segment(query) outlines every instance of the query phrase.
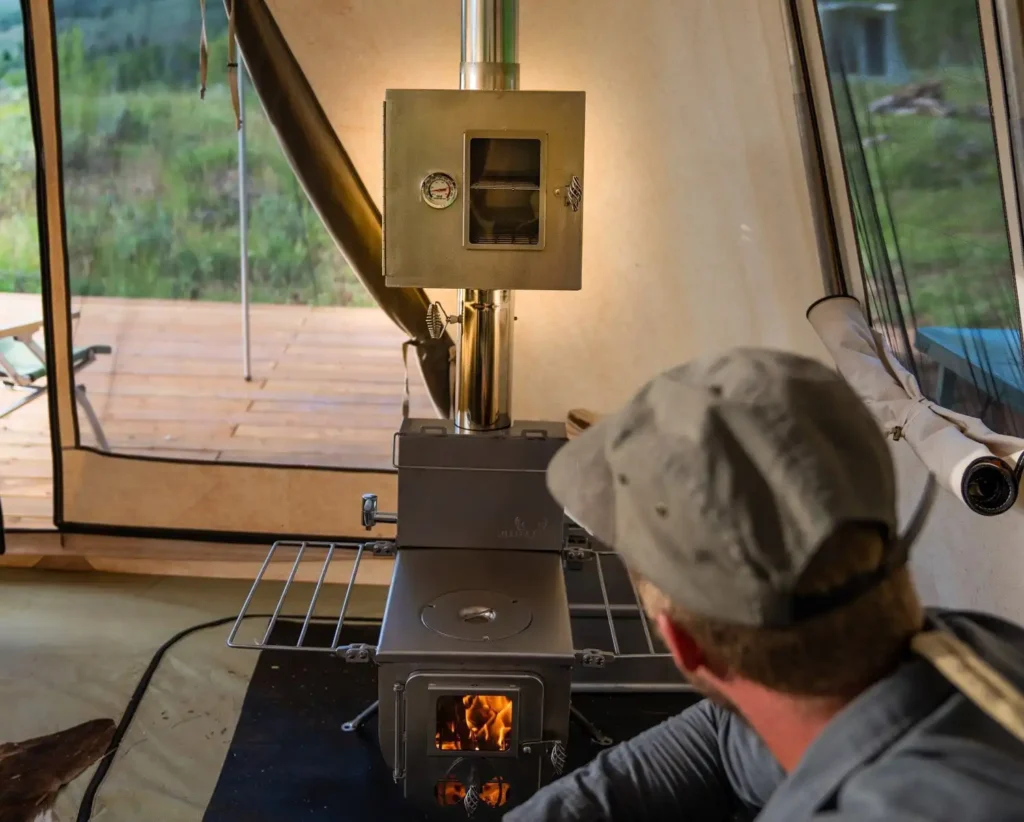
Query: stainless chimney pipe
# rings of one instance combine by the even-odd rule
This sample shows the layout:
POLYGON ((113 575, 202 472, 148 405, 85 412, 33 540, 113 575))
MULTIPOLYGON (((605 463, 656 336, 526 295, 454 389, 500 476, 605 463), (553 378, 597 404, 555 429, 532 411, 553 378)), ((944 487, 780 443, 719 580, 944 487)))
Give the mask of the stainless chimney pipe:
MULTIPOLYGON (((512 351, 513 347, 514 295, 512 290, 459 289, 458 297, 461 335, 457 358, 454 422, 458 428, 474 431, 499 430, 511 426, 512 351)), ((463 0, 460 78, 460 90, 516 90, 519 86, 518 44, 518 0, 463 0)))

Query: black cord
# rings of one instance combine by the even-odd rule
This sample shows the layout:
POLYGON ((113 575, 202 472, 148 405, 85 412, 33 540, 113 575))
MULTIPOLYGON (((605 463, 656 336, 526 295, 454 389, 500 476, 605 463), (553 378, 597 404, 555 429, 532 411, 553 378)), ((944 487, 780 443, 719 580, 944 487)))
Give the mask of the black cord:
MULTIPOLYGON (((175 634, 159 647, 139 681, 116 728, 113 736, 101 760, 86 789, 75 822, 90 822, 95 797, 112 764, 115 755, 129 727, 154 675, 167 651, 181 640, 196 632, 228 624, 237 620, 238 616, 229 616, 194 625, 175 634)), ((371 618, 347 617, 346 623, 359 625, 380 624, 380 620, 371 618)), ((278 616, 282 620, 304 620, 306 615, 278 616)), ((246 614, 244 618, 271 618, 272 614, 246 614)), ((326 621, 326 618, 314 618, 314 621, 326 621)))

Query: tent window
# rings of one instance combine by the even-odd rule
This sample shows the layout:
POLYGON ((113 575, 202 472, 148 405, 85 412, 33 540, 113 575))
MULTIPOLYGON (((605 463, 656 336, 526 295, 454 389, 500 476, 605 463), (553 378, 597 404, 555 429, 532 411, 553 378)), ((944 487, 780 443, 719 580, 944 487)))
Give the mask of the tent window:
MULTIPOLYGON (((205 100, 200 100, 198 72, 199 3, 187 2, 54 0, 58 43, 70 286, 76 311, 75 345, 111 345, 112 355, 82 374, 112 451, 160 458, 391 469, 391 437, 400 422, 403 391, 402 335, 370 298, 336 248, 292 172, 250 83, 245 83, 244 140, 237 135, 227 80, 227 23, 217 3, 207 16, 210 72, 205 100), (240 176, 246 192, 247 291, 251 301, 248 367, 243 350, 240 176)), ((413 414, 433 415, 419 384, 413 386, 413 414)), ((80 425, 82 445, 99 446, 88 426, 80 425)))
POLYGON ((36 160, 26 66, 23 21, 20 3, 0 3, 0 357, 0 461, 0 496, 3 500, 3 527, 10 529, 42 529, 54 527, 49 498, 50 442, 46 397, 37 387, 46 379, 40 371, 41 363, 16 337, 27 335, 35 343, 45 345, 41 324, 43 314, 36 198, 36 160))
MULTIPOLYGON (((897 55, 906 74, 894 79, 892 65, 886 67, 887 78, 862 76, 844 63, 833 47, 825 50, 872 321, 905 364, 917 373, 925 393, 943 405, 984 419, 992 428, 1008 433, 1024 434, 1024 371, 1022 367, 1020 318, 977 8, 975 0, 904 0, 892 13, 891 39, 882 39, 883 23, 866 38, 869 68, 886 55, 897 55)), ((837 38, 834 2, 817 3, 823 32, 837 38)))

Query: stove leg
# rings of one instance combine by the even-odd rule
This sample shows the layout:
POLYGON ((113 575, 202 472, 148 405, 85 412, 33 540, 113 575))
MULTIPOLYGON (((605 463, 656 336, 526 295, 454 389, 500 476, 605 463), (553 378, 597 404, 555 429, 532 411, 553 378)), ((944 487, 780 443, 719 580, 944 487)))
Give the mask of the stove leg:
POLYGON ((614 744, 614 740, 606 735, 582 713, 579 709, 570 704, 570 711, 571 717, 577 721, 584 729, 595 743, 603 747, 607 747, 614 744))
POLYGON ((375 701, 352 719, 342 724, 341 729, 344 732, 353 732, 359 730, 366 722, 372 716, 377 713, 379 706, 379 701, 375 701))

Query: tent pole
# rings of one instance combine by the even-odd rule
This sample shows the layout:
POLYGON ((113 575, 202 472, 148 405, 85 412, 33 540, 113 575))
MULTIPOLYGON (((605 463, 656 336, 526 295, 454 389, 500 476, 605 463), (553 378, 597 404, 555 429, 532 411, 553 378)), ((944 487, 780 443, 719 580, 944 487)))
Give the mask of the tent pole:
POLYGON ((240 251, 240 288, 242 315, 243 376, 246 381, 251 381, 250 307, 249 292, 247 188, 246 179, 246 131, 245 108, 245 71, 243 58, 239 46, 238 57, 239 66, 237 76, 239 100, 240 126, 238 132, 238 172, 240 251))

